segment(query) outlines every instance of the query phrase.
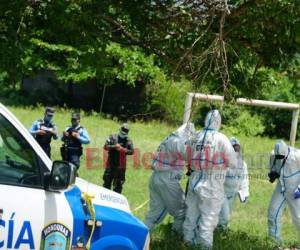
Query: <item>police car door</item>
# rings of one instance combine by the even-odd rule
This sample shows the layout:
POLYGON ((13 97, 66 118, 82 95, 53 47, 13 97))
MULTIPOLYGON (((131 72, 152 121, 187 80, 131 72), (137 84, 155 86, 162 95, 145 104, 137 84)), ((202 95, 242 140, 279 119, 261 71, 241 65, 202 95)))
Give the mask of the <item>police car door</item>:
POLYGON ((31 142, 29 136, 25 139, 23 135, 26 132, 24 127, 11 116, 0 114, 0 249, 69 249, 73 222, 70 208, 63 193, 55 192, 49 192, 44 189, 44 175, 48 170, 42 158, 34 149, 37 144, 31 142))

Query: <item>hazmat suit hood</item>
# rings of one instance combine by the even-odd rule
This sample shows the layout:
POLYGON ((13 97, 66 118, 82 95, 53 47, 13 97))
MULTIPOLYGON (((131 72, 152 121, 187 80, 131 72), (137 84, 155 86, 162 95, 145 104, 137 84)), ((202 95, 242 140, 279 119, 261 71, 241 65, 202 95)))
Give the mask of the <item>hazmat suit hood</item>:
POLYGON ((230 140, 232 146, 237 145, 241 146, 240 145, 240 143, 238 139, 234 137, 231 137, 230 140))
POLYGON ((185 123, 179 127, 176 131, 173 132, 173 134, 178 136, 185 141, 189 140, 195 133, 196 132, 194 124, 190 122, 186 123, 185 123))
POLYGON ((274 150, 274 154, 277 155, 287 156, 288 152, 288 147, 284 141, 282 140, 278 140, 275 145, 274 150))
POLYGON ((221 125, 221 116, 218 110, 212 110, 208 112, 205 119, 205 129, 209 129, 218 131, 220 129, 221 125))
MULTIPOLYGON (((241 147, 241 146, 239 140, 235 137, 231 137, 230 140, 230 142, 233 147, 237 145, 240 147, 241 147)), ((242 159, 242 157, 241 148, 239 149, 241 150, 237 151, 235 149, 235 151, 238 161, 241 161, 242 159)), ((242 163, 238 163, 238 165, 242 165, 242 163)))
POLYGON ((284 158, 287 157, 289 149, 285 142, 282 140, 278 140, 275 144, 273 151, 272 150, 269 163, 269 167, 271 171, 276 172, 279 174, 280 174, 281 169, 283 166, 285 161, 284 158), (281 156, 281 158, 277 158, 277 156, 281 156))

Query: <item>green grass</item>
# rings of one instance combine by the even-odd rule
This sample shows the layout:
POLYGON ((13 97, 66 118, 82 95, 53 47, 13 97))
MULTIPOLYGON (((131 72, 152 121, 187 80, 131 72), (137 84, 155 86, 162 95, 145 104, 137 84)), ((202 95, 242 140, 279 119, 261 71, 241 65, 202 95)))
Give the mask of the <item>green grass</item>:
MULTIPOLYGON (((268 165, 268 155, 274 144, 275 139, 257 137, 253 138, 248 138, 244 136, 239 137, 248 165, 250 176, 250 198, 247 204, 242 204, 236 202, 229 231, 227 235, 216 232, 215 237, 214 249, 274 249, 274 245, 267 239, 267 209, 275 184, 270 184, 267 179, 268 165)), ((143 220, 148 209, 147 204, 139 209, 135 210, 138 206, 148 200, 149 195, 148 190, 148 181, 152 171, 140 165, 137 169, 133 167, 132 157, 128 158, 128 168, 123 192, 127 197, 134 213, 138 217, 143 220)), ((142 153, 149 152, 153 152, 163 138, 169 134, 174 128, 170 126, 156 122, 141 123, 138 122, 131 124, 130 136, 134 142, 134 146, 140 150, 140 161, 142 161, 142 153)), ((94 113, 83 113, 81 117, 81 124, 87 129, 92 140, 90 147, 98 148, 102 159, 102 147, 108 135, 117 132, 119 128, 119 122, 112 120, 104 119, 94 113)), ((171 233, 170 226, 173 218, 167 217, 163 223, 154 230, 151 236, 151 249, 188 249, 179 237, 171 233)), ((28 108, 10 107, 10 109, 21 121, 25 126, 29 128, 33 121, 43 116, 43 108, 37 108, 32 109, 28 108)), ((103 163, 99 161, 94 162, 96 169, 85 169, 85 158, 83 157, 79 175, 83 178, 98 185, 102 185, 103 163)), ((284 214, 282 221, 283 226, 282 231, 282 235, 285 240, 285 245, 290 246, 294 245, 297 238, 296 230, 292 224, 288 209, 284 214)), ((70 122, 70 111, 61 109, 55 113, 54 121, 58 125, 60 133, 70 122)), ((61 141, 54 141, 52 144, 52 159, 60 159, 59 149, 61 145, 61 141)), ((186 180, 187 179, 183 179, 183 187, 186 180)))

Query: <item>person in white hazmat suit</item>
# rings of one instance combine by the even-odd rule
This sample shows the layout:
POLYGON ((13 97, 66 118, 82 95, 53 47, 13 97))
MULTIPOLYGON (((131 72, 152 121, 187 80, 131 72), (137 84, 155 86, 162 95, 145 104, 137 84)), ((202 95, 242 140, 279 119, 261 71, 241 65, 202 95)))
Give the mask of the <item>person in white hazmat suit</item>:
POLYGON ((284 209, 287 203, 290 210, 293 222, 296 227, 298 232, 298 237, 300 234, 300 150, 296 149, 297 148, 287 146, 284 141, 280 140, 276 142, 275 147, 271 154, 270 159, 270 171, 268 175, 271 183, 278 179, 278 181, 271 200, 268 211, 268 221, 269 237, 273 239, 279 243, 282 241, 280 236, 281 222, 280 222, 282 215, 284 209))
POLYGON ((212 110, 206 115, 205 122, 205 127, 203 131, 197 134, 195 141, 191 146, 191 152, 192 158, 190 167, 192 172, 189 181, 188 191, 186 201, 187 209, 185 219, 183 226, 184 234, 184 239, 188 244, 197 245, 201 245, 202 248, 211 249, 213 244, 213 233, 218 223, 219 214, 224 200, 224 183, 227 170, 228 167, 236 168, 237 162, 236 155, 228 138, 223 134, 218 131, 221 125, 221 117, 218 110, 212 110))
POLYGON ((186 142, 195 134, 195 128, 193 123, 185 123, 161 142, 154 157, 152 164, 153 173, 150 179, 149 187, 150 197, 149 211, 144 222, 150 230, 152 229, 163 220, 168 213, 175 218, 172 228, 175 231, 182 234, 182 226, 185 214, 185 196, 180 184, 180 180, 183 174, 186 162, 186 142))
POLYGON ((249 181, 248 174, 247 165, 243 158, 241 151, 241 147, 239 142, 237 138, 231 137, 230 141, 233 147, 237 157, 237 168, 229 168, 226 175, 225 184, 224 182, 225 199, 220 213, 219 218, 218 228, 225 230, 229 227, 228 226, 234 202, 236 197, 239 196, 240 202, 245 203, 249 196, 249 181))

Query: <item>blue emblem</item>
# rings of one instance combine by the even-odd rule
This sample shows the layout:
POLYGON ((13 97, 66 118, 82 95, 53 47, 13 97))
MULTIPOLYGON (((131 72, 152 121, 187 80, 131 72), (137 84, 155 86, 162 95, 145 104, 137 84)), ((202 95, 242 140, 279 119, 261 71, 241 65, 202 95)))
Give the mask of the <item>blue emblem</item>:
POLYGON ((52 223, 44 228, 42 232, 41 243, 41 245, 40 250, 65 250, 70 249, 70 244, 71 232, 67 227, 62 224, 58 223, 52 223))

